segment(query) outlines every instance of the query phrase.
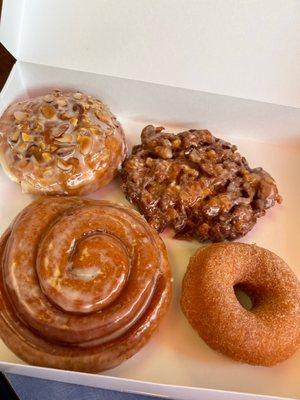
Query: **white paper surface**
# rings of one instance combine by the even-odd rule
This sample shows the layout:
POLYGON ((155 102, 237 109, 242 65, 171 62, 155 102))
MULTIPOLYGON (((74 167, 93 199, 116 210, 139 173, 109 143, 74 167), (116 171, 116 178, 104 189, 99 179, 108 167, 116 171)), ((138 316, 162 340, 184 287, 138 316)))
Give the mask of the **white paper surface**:
POLYGON ((9 50, 15 57, 17 60, 19 57, 19 53, 21 38, 23 18, 24 14, 25 0, 10 0, 6 1, 3 1, 1 14, 0 35, 0 40, 9 50))
POLYGON ((247 137, 257 140, 281 143, 294 141, 299 143, 300 131, 300 110, 292 107, 287 107, 195 91, 113 77, 37 65, 29 63, 18 62, 15 68, 18 74, 18 80, 9 81, 7 85, 13 85, 1 93, 2 101, 6 104, 13 101, 14 96, 18 96, 18 85, 22 85, 21 91, 29 96, 33 96, 56 87, 84 90, 92 94, 100 96, 113 110, 117 114, 132 120, 188 129, 194 126, 210 129, 217 135, 225 135, 247 137))
MULTIPOLYGON (((300 159, 299 110, 218 96, 207 95, 193 91, 178 89, 63 70, 18 63, 19 73, 11 77, 2 96, 2 102, 11 101, 17 94, 15 89, 21 81, 29 95, 40 92, 47 86, 57 87, 61 86, 89 91, 106 101, 122 122, 129 142, 138 143, 141 128, 147 123, 170 126, 175 130, 197 127, 211 129, 213 133, 238 145, 240 151, 248 160, 251 166, 262 166, 275 178, 284 201, 267 212, 266 216, 260 219, 254 229, 241 241, 256 244, 274 251, 286 261, 300 278, 299 226, 300 222, 298 207, 300 200, 300 188, 299 183, 300 159)), ((190 242, 179 241, 163 235, 168 250, 174 278, 174 297, 171 309, 161 326, 158 333, 149 344, 131 359, 120 366, 99 376, 86 374, 68 373, 46 369, 15 366, 3 364, 0 367, 10 371, 57 379, 113 389, 135 390, 165 395, 180 399, 219 399, 242 399, 241 395, 222 392, 200 391, 188 388, 205 388, 295 398, 300 399, 300 384, 299 377, 300 351, 287 361, 272 368, 256 367, 238 363, 210 349, 189 326, 180 309, 179 302, 181 281, 190 257, 200 244, 196 241, 190 242), (166 386, 156 386, 155 384, 180 385, 188 387, 178 389, 166 386), (132 383, 130 379, 149 382, 154 384, 132 383), (130 380, 121 381, 107 377, 125 378, 130 380)), ((20 210, 32 200, 32 196, 22 194, 18 185, 12 183, 1 171, 0 176, 0 232, 4 230, 20 210)), ((111 184, 95 193, 90 197, 114 200, 128 204, 119 188, 119 184, 116 180, 111 184)), ((0 343, 0 361, 18 363, 19 359, 0 343)))
POLYGON ((2 40, 16 54, 20 60, 152 82, 286 105, 300 107, 300 2, 296 0, 255 0, 251 1, 237 0, 161 0, 157 1, 139 0, 63 0, 5 0, 2 40))

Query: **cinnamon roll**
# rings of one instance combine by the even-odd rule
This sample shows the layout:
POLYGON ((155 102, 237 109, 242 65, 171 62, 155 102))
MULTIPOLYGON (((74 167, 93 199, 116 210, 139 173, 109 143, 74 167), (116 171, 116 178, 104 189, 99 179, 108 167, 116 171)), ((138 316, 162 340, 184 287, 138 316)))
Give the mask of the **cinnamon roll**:
POLYGON ((51 197, 37 200, 22 211, 1 238, 0 249, 1 270, 0 285, 0 335, 7 346, 29 364, 65 369, 94 372, 109 369, 116 366, 136 353, 148 340, 159 324, 167 309, 171 295, 171 276, 165 247, 159 236, 138 213, 127 207, 107 201, 96 201, 72 197, 51 197))

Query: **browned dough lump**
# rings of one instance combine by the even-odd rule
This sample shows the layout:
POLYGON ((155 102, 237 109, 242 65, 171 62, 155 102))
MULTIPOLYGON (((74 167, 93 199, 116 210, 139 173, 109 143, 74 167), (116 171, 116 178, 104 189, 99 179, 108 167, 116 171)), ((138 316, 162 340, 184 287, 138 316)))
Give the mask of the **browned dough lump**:
POLYGON ((244 235, 252 229, 259 217, 263 216, 268 208, 281 201, 275 182, 271 176, 261 168, 250 168, 245 158, 238 153, 236 146, 215 137, 208 131, 192 129, 178 134, 165 133, 162 127, 156 128, 150 125, 143 129, 141 136, 141 144, 133 147, 131 156, 123 163, 122 178, 122 188, 127 198, 135 205, 153 227, 161 232, 167 227, 173 228, 176 233, 176 237, 185 238, 195 237, 201 241, 213 241, 232 240, 244 235))

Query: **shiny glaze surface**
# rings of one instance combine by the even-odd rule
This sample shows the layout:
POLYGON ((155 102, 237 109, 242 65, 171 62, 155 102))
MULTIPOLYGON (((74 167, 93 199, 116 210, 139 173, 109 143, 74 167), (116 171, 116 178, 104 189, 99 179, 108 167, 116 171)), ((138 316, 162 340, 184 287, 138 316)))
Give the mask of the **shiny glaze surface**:
POLYGON ((131 155, 123 162, 122 177, 122 188, 128 200, 134 204, 145 217, 151 226, 160 232, 167 228, 174 229, 175 237, 183 239, 190 239, 195 238, 202 242, 210 241, 215 242, 227 240, 233 240, 245 235, 253 228, 258 218, 264 216, 267 209, 282 201, 274 179, 265 171, 261 168, 251 168, 245 158, 237 150, 236 146, 214 136, 208 130, 192 129, 178 133, 164 132, 164 128, 148 125, 141 131, 141 144, 133 147, 131 155))
POLYGON ((75 195, 92 192, 110 182, 116 174, 125 156, 126 148, 122 127, 106 105, 99 100, 79 92, 63 92, 59 90, 54 90, 49 94, 14 104, 8 107, 0 119, 0 160, 3 167, 11 179, 21 184, 23 192, 42 194, 70 194, 75 195))
POLYGON ((111 202, 81 199, 52 197, 35 201, 21 212, 1 239, 1 288, 0 333, 6 344, 22 358, 33 364, 85 371, 99 371, 116 365, 132 355, 147 341, 166 311, 171 295, 171 278, 165 246, 158 235, 136 211, 111 202))

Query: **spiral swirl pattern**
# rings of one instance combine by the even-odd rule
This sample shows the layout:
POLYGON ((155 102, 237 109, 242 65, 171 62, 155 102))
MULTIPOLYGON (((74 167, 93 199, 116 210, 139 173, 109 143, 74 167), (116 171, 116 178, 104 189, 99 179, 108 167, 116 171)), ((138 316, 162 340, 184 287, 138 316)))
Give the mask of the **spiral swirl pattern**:
POLYGON ((54 198, 36 200, 21 212, 3 236, 0 245, 0 255, 2 271, 0 282, 0 331, 2 339, 19 357, 32 364, 66 369, 86 371, 100 371, 114 367, 137 352, 152 334, 166 310, 171 297, 171 278, 165 246, 157 233, 132 209, 106 201, 98 201, 76 198, 54 198))

